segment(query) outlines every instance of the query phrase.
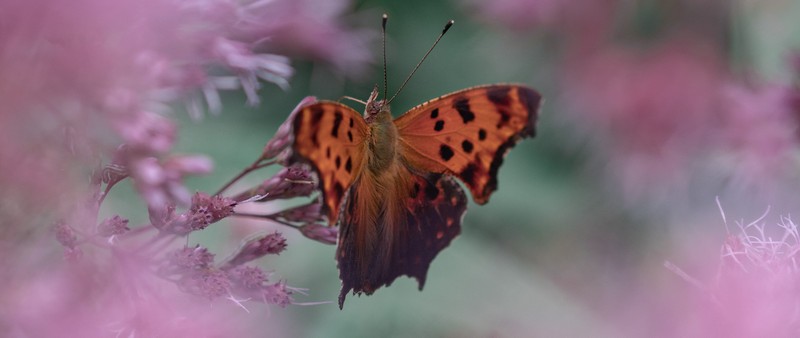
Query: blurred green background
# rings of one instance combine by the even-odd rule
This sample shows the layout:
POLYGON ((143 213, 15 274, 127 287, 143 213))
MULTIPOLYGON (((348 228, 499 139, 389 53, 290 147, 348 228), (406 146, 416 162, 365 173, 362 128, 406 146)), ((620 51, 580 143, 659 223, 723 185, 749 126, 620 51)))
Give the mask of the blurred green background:
MULTIPOLYGON (((703 191, 682 201, 694 207, 673 209, 674 204, 627 200, 608 187, 614 184, 587 158, 598 149, 560 116, 566 98, 559 94, 556 71, 561 61, 559 35, 535 28, 516 30, 481 19, 463 3, 452 1, 358 1, 347 20, 378 33, 381 13, 389 13, 387 50, 390 93, 395 91, 450 18, 457 22, 391 106, 395 115, 429 99, 470 86, 500 82, 521 82, 536 88, 545 96, 537 137, 522 142, 510 152, 500 172, 499 189, 487 206, 469 205, 460 236, 433 261, 424 291, 418 292, 415 280, 403 277, 369 297, 349 297, 342 312, 334 304, 340 285, 334 259, 334 248, 306 239, 295 231, 263 222, 229 220, 190 237, 190 241, 216 248, 215 252, 230 252, 245 231, 280 229, 288 239, 289 249, 279 256, 263 258, 261 264, 292 286, 310 289, 307 296, 295 294, 296 302, 332 301, 328 304, 272 309, 268 317, 255 308, 254 334, 302 337, 403 337, 618 336, 616 320, 635 310, 624 299, 659 288, 659 283, 681 285, 682 281, 661 266, 664 260, 673 259, 669 250, 698 224, 719 227, 720 239, 724 235, 712 192, 703 191)), ((263 103, 258 107, 246 107, 243 94, 226 94, 223 114, 194 122, 181 114, 179 152, 209 154, 217 164, 214 174, 189 180, 190 188, 211 192, 254 160, 293 107, 306 95, 335 100, 344 95, 365 99, 375 84, 382 85, 379 38, 372 43, 374 61, 363 78, 349 79, 318 63, 298 60, 293 64, 297 71, 287 92, 267 84, 262 93, 263 103)), ((713 22, 722 32, 719 42, 738 67, 752 69, 768 79, 781 79, 785 55, 798 33, 792 18, 800 17, 800 5, 742 12, 749 4, 711 6, 731 11, 710 16, 723 18, 713 22)), ((682 23, 674 20, 674 6, 658 1, 633 1, 615 16, 622 28, 642 34, 682 23)), ((267 179, 277 168, 251 174, 239 188, 267 179)), ((697 250, 714 259, 719 247, 715 244, 697 250)), ((765 205, 757 203, 752 210, 760 210, 765 205)), ((269 208, 281 209, 281 204, 271 204, 269 208)))

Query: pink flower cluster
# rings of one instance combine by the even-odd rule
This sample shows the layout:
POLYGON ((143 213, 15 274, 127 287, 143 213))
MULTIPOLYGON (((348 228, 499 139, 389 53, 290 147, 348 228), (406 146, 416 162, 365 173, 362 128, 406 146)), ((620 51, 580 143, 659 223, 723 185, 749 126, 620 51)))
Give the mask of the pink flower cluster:
MULTIPOLYGON (((173 155, 178 129, 171 117, 177 107, 195 118, 222 111, 220 90, 242 90, 250 104, 259 104, 261 86, 268 82, 285 88, 293 72, 289 57, 313 59, 355 75, 370 57, 363 45, 368 34, 348 28, 340 19, 348 4, 344 1, 234 0, 80 0, 65 2, 54 0, 11 0, 0 3, 0 144, 0 198, 9 202, 0 207, 0 255, 7 287, 0 291, 0 336, 237 336, 237 320, 230 320, 231 307, 245 312, 249 301, 286 307, 298 291, 254 264, 257 259, 287 250, 287 240, 279 233, 252 235, 224 261, 214 262, 214 254, 201 245, 188 246, 187 236, 237 214, 236 207, 245 203, 311 195, 315 185, 307 167, 290 167, 243 194, 224 194, 230 183, 213 194, 193 191, 183 183, 187 176, 210 173, 214 163, 204 155, 173 155), (135 224, 120 212, 101 220, 100 211, 114 186, 129 180, 147 206, 148 224, 135 224), (53 254, 56 243, 62 247, 64 260, 53 254)), ((267 215, 249 215, 303 230, 321 222, 319 206, 267 215)), ((288 146, 288 132, 282 129, 256 163, 230 182, 254 170, 280 161, 273 160, 288 146)), ((336 232, 320 237, 315 231, 310 237, 327 243, 336 232)), ((298 107, 315 101, 308 97, 298 107)))
POLYGON ((693 325, 676 325, 676 331, 698 335, 749 336, 796 336, 800 331, 800 320, 796 315, 800 298, 800 270, 796 264, 800 250, 800 235, 797 224, 789 217, 781 216, 777 223, 770 224, 765 220, 770 210, 753 222, 736 221, 736 226, 721 245, 719 266, 715 277, 709 281, 698 280, 669 262, 665 266, 685 279, 687 288, 697 288, 686 292, 687 297, 683 302, 687 309, 682 316, 692 316, 684 322, 694 321, 693 325))
MULTIPOLYGON (((770 189, 799 169, 792 156, 798 149, 797 134, 800 90, 794 83, 765 80, 740 60, 741 55, 733 55, 724 37, 731 27, 725 13, 736 13, 735 5, 722 1, 655 1, 644 4, 612 0, 592 1, 504 0, 492 2, 469 1, 469 7, 479 19, 511 28, 522 40, 529 32, 557 41, 551 54, 555 56, 558 100, 548 104, 559 112, 554 116, 580 131, 577 142, 593 139, 593 172, 606 172, 613 187, 619 187, 622 196, 631 201, 645 196, 684 195, 692 182, 714 180, 735 182, 746 188, 770 189)), ((800 74, 796 56, 789 56, 785 73, 800 74)), ((567 132, 566 142, 575 141, 576 134, 567 132)))

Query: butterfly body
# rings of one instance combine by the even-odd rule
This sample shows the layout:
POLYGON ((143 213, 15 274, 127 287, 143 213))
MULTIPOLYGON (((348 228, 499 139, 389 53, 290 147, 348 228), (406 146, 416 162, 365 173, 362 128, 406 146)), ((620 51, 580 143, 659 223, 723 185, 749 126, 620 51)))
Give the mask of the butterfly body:
POLYGON ((305 107, 295 116, 293 149, 296 160, 309 162, 317 173, 329 224, 340 226, 337 259, 342 287, 339 299, 340 308, 348 292, 372 294, 379 287, 391 284, 398 276, 407 275, 417 279, 422 290, 430 262, 459 234, 461 221, 466 209, 466 195, 453 177, 458 177, 468 186, 476 203, 484 204, 497 186, 497 173, 506 153, 520 138, 533 136, 541 97, 537 92, 524 86, 499 84, 471 88, 440 97, 413 108, 393 121, 388 104, 383 100, 377 100, 377 90, 368 98, 363 118, 351 108, 337 102, 323 101, 305 107))
POLYGON ((365 119, 369 128, 367 141, 369 149, 367 153, 368 155, 368 169, 374 173, 378 173, 388 168, 393 164, 397 157, 397 150, 398 132, 389 110, 389 106, 382 102, 382 101, 375 105, 368 101, 368 107, 372 106, 379 110, 375 112, 368 110, 364 113, 367 117, 365 119))

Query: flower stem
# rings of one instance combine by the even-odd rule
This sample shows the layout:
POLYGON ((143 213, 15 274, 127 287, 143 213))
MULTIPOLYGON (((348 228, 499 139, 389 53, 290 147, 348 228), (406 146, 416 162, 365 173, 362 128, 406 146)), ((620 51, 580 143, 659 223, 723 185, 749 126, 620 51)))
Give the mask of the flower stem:
POLYGON ((264 162, 264 158, 260 158, 243 170, 236 176, 229 181, 213 195, 219 195, 229 188, 232 185, 243 177, 251 172, 277 163, 277 161, 273 160, 264 162))
POLYGON ((255 218, 268 220, 276 223, 296 229, 298 229, 301 227, 296 225, 276 219, 274 214, 255 214, 238 212, 234 212, 231 216, 235 216, 255 218))

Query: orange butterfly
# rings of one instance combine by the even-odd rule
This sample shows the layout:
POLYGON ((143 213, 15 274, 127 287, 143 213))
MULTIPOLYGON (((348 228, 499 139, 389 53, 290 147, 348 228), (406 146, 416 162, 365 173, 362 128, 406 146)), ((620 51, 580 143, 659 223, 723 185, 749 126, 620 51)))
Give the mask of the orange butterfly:
POLYGON ((459 234, 461 220, 466 210, 466 196, 452 176, 458 177, 469 188, 476 203, 485 204, 497 186, 498 170, 507 151, 522 138, 534 136, 541 96, 534 90, 522 85, 510 84, 497 84, 469 88, 434 99, 413 108, 393 121, 387 100, 377 100, 377 88, 369 95, 363 119, 355 110, 338 102, 321 101, 302 108, 293 121, 294 142, 292 147, 295 159, 310 163, 318 175, 324 210, 332 227, 338 223, 340 227, 336 258, 342 283, 338 302, 341 309, 348 292, 372 294, 378 287, 390 285, 400 274, 415 278, 422 290, 431 260, 459 234))

